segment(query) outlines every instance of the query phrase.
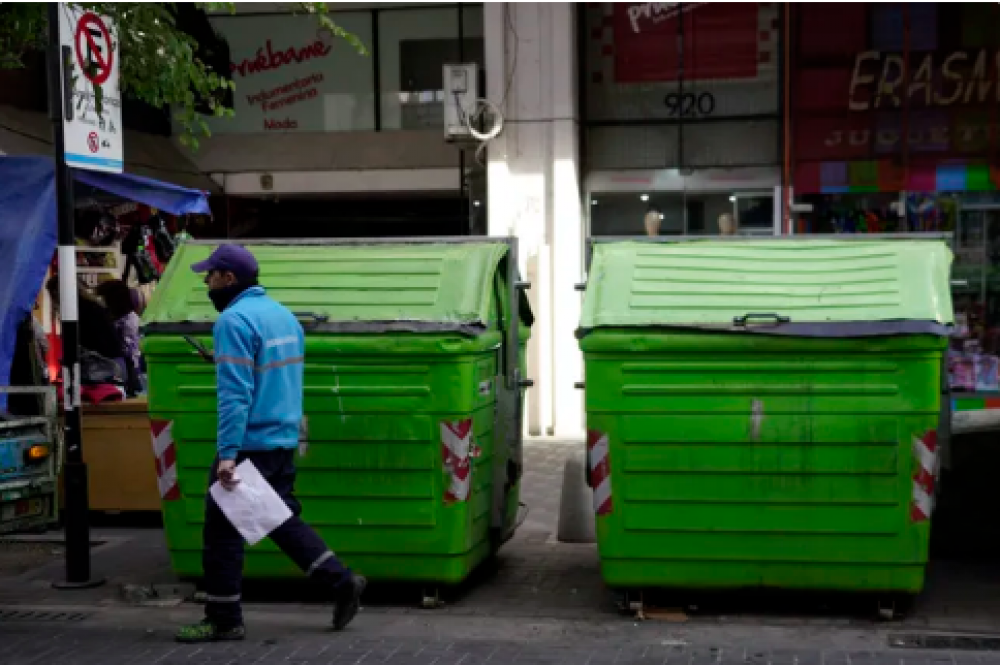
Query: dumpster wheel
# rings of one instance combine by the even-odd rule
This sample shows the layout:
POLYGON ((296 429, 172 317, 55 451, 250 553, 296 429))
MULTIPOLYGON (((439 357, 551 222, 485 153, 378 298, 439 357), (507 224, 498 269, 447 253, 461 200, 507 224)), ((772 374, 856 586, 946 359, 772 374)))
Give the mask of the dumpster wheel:
POLYGON ((892 596, 882 597, 877 600, 877 616, 879 621, 895 621, 903 618, 910 612, 915 597, 911 595, 894 595, 892 596))
POLYGON ((642 591, 632 590, 620 592, 619 610, 626 616, 631 616, 640 621, 645 620, 644 605, 644 595, 642 591))
POLYGON ((422 609, 439 609, 443 607, 445 603, 441 599, 440 589, 436 586, 431 588, 424 588, 421 605, 422 609))
POLYGON ((878 619, 881 621, 892 621, 896 619, 896 606, 894 601, 890 599, 879 599, 877 606, 878 619))

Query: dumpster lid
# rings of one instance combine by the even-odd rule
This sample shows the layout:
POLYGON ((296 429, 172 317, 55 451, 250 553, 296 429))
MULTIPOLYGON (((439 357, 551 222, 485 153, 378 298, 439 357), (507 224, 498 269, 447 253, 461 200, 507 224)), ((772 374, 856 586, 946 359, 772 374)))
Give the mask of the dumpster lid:
POLYGON ((578 336, 599 328, 644 327, 696 328, 754 333, 828 337, 852 337, 895 334, 949 334, 953 320, 949 273, 952 255, 945 243, 937 240, 887 240, 877 241, 804 238, 747 242, 708 239, 681 243, 624 242, 595 243, 578 336))
MULTIPOLYGON (((328 332, 455 332, 475 336, 485 331, 495 317, 492 305, 495 272, 510 250, 506 242, 419 243, 304 243, 252 240, 240 243, 254 253, 260 266, 260 282, 270 295, 296 313, 307 329, 328 332)), ((209 329, 218 316, 206 293, 202 276, 192 272, 190 265, 207 257, 221 242, 182 243, 170 263, 142 320, 147 332, 183 332, 209 329)))

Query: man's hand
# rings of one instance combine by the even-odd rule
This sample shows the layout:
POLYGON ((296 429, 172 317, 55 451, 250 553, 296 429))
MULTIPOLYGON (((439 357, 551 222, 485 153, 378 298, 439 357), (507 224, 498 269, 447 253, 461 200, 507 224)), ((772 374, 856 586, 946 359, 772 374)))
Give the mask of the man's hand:
POLYGON ((235 460, 220 460, 217 467, 217 476, 224 489, 231 491, 238 485, 239 481, 235 471, 236 465, 235 460))

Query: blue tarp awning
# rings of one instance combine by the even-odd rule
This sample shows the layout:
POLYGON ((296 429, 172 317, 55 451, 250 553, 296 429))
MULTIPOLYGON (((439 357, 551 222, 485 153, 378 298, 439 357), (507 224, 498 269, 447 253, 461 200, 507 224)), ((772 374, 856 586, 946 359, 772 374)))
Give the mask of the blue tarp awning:
MULTIPOLYGON (((57 222, 54 160, 44 156, 0 156, 0 385, 8 385, 18 326, 30 312, 40 289, 57 244, 57 222)), ((74 180, 130 201, 144 204, 175 215, 192 214, 210 214, 207 193, 128 174, 114 174, 74 170, 74 180)), ((6 397, 0 394, 0 412, 6 409, 6 397)))

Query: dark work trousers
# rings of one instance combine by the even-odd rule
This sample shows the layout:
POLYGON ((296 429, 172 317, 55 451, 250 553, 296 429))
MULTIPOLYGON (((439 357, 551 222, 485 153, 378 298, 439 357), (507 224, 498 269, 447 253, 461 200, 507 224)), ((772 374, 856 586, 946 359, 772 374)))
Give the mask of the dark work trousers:
MULTIPOLYGON (((242 453, 237 457, 236 464, 249 459, 288 506, 294 515, 268 537, 312 579, 330 588, 333 595, 338 593, 341 585, 351 579, 351 572, 339 562, 317 533, 300 519, 301 506, 294 496, 294 483, 296 475, 294 449, 281 449, 272 451, 242 453)), ((241 589, 244 555, 244 539, 208 493, 206 499, 203 563, 205 591, 207 595, 206 618, 219 628, 226 629, 242 624, 241 589)), ((209 486, 217 480, 217 458, 212 467, 209 486)))

